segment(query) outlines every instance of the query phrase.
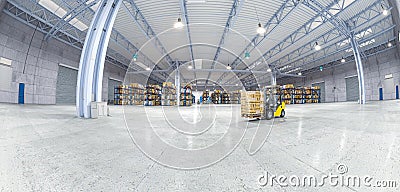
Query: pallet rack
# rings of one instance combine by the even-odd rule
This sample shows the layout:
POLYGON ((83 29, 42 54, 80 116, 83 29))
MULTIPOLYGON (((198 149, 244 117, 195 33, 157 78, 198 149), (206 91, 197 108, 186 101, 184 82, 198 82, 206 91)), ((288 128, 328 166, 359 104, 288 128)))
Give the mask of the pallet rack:
POLYGON ((228 93, 224 91, 221 96, 221 104, 230 104, 230 98, 229 93, 228 93))
POLYGON ((321 102, 320 95, 320 87, 302 87, 294 88, 294 86, 290 84, 291 85, 286 85, 281 88, 282 101, 286 104, 298 104, 315 103, 319 103, 321 102))
POLYGON ((120 85, 115 87, 114 88, 114 105, 128 105, 129 103, 129 87, 125 85, 120 85))
POLYGON ((191 106, 193 102, 192 88, 191 85, 187 85, 182 88, 181 87, 180 96, 180 106, 191 106))
POLYGON ((144 105, 147 106, 160 106, 161 104, 161 87, 158 85, 147 85, 146 87, 145 96, 144 105))
POLYGON ((220 90, 215 90, 214 93, 211 94, 211 97, 212 103, 216 104, 220 104, 222 103, 221 92, 220 90))
POLYGON ((163 85, 162 89, 161 104, 163 106, 172 106, 176 105, 176 89, 175 85, 174 85, 170 82, 164 82, 163 85))
POLYGON ((234 91, 229 93, 230 100, 230 104, 240 104, 240 102, 241 96, 240 91, 234 91))

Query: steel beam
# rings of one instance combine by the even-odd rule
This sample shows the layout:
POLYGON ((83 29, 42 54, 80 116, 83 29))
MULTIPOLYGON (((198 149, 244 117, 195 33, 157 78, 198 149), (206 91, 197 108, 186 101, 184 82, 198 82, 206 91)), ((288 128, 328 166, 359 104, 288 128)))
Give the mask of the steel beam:
POLYGON ((105 58, 108 45, 113 25, 122 1, 123 0, 113 0, 115 1, 102 0, 101 5, 96 12, 87 34, 81 56, 78 74, 77 91, 76 103, 77 105, 77 116, 85 118, 91 118, 91 111, 90 113, 91 102, 95 101, 100 102, 102 101, 102 83, 105 58))
POLYGON ((73 19, 75 18, 83 12, 95 5, 99 0, 95 0, 88 4, 87 5, 85 1, 81 1, 79 5, 79 6, 73 8, 66 13, 50 30, 46 35, 45 38, 47 40, 51 37, 52 37, 63 27, 73 19))
POLYGON ((131 17, 136 23, 150 41, 151 38, 153 42, 154 40, 154 46, 159 50, 162 55, 165 55, 165 59, 169 66, 173 68, 175 67, 173 60, 168 53, 168 52, 161 42, 152 28, 136 4, 133 0, 124 0, 123 2, 123 6, 130 15, 131 17))
MULTIPOLYGON (((185 27, 186 29, 186 33, 188 38, 189 44, 189 50, 190 56, 192 63, 193 68, 195 69, 195 61, 193 51, 192 41, 190 27, 188 15, 187 10, 186 0, 180 0, 180 5, 181 11, 183 14, 185 23, 186 23, 185 27)), ((196 73, 193 73, 195 81, 195 83, 197 78, 196 73)))
MULTIPOLYGON (((240 58, 246 51, 247 50, 251 48, 251 52, 256 47, 263 41, 279 26, 280 26, 283 21, 286 20, 293 10, 295 10, 298 6, 300 4, 299 1, 293 0, 285 0, 281 6, 274 14, 266 23, 264 27, 268 33, 261 37, 261 40, 259 39, 260 37, 258 34, 254 36, 250 43, 249 43, 232 63, 231 67, 234 69, 241 63, 241 59, 240 58)), ((228 74, 225 73, 221 75, 221 77, 216 81, 222 81, 228 74)), ((241 74, 236 75, 240 77, 241 74)))
MULTIPOLYGON (((230 11, 227 22, 226 22, 223 33, 221 38, 215 55, 211 66, 211 69, 214 69, 216 62, 218 59, 221 52, 221 47, 224 45, 226 36, 234 24, 235 19, 234 19, 240 12, 240 10, 245 1, 246 0, 234 0, 234 2, 230 11)), ((211 72, 209 72, 208 75, 205 85, 206 87, 208 83, 208 81, 209 77, 210 79, 211 72)))

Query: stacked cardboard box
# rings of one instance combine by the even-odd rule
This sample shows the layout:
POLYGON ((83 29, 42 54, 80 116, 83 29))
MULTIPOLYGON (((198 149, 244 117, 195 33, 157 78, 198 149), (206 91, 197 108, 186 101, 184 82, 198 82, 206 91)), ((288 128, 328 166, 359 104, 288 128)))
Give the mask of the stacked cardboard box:
POLYGON ((144 105, 147 106, 160 106, 161 104, 161 87, 158 85, 148 85, 147 87, 146 85, 145 98, 144 105))
POLYGON ((204 104, 208 104, 209 102, 209 92, 210 91, 206 90, 204 92, 203 90, 202 99, 202 103, 204 104))
POLYGON ((192 92, 192 88, 190 84, 189 84, 185 86, 181 89, 180 94, 180 106, 190 106, 192 105, 193 97, 192 92))
POLYGON ((263 108, 264 98, 263 94, 259 91, 241 91, 241 115, 242 117, 251 118, 260 118, 263 113, 263 108))
POLYGON ((130 98, 130 104, 133 105, 143 105, 144 103, 144 86, 140 84, 136 83, 132 83, 129 88, 130 92, 129 96, 130 98))

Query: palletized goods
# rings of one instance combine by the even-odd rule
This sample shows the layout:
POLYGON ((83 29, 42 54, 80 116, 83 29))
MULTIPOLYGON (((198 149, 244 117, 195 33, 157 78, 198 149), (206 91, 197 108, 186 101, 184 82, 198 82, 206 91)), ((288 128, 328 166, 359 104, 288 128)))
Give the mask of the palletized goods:
POLYGON ((259 118, 263 112, 263 105, 264 101, 263 94, 262 95, 260 91, 241 91, 241 115, 242 117, 251 118, 259 118))

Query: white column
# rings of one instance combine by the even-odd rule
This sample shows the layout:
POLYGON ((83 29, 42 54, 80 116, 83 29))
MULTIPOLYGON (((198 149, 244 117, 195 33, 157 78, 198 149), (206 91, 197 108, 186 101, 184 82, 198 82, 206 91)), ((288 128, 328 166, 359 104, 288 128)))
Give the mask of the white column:
POLYGON ((102 102, 102 85, 104 65, 108 44, 115 19, 122 1, 123 0, 102 0, 100 5, 95 14, 87 33, 81 56, 78 74, 77 91, 76 101, 77 109, 77 115, 80 117, 89 118, 91 117, 90 110, 90 105, 92 101, 102 102))
POLYGON ((358 79, 359 83, 359 103, 361 104, 365 104, 365 100, 366 96, 365 91, 364 77, 362 61, 361 56, 359 51, 359 47, 355 37, 354 32, 351 32, 351 36, 350 40, 354 55, 357 68, 358 79))

